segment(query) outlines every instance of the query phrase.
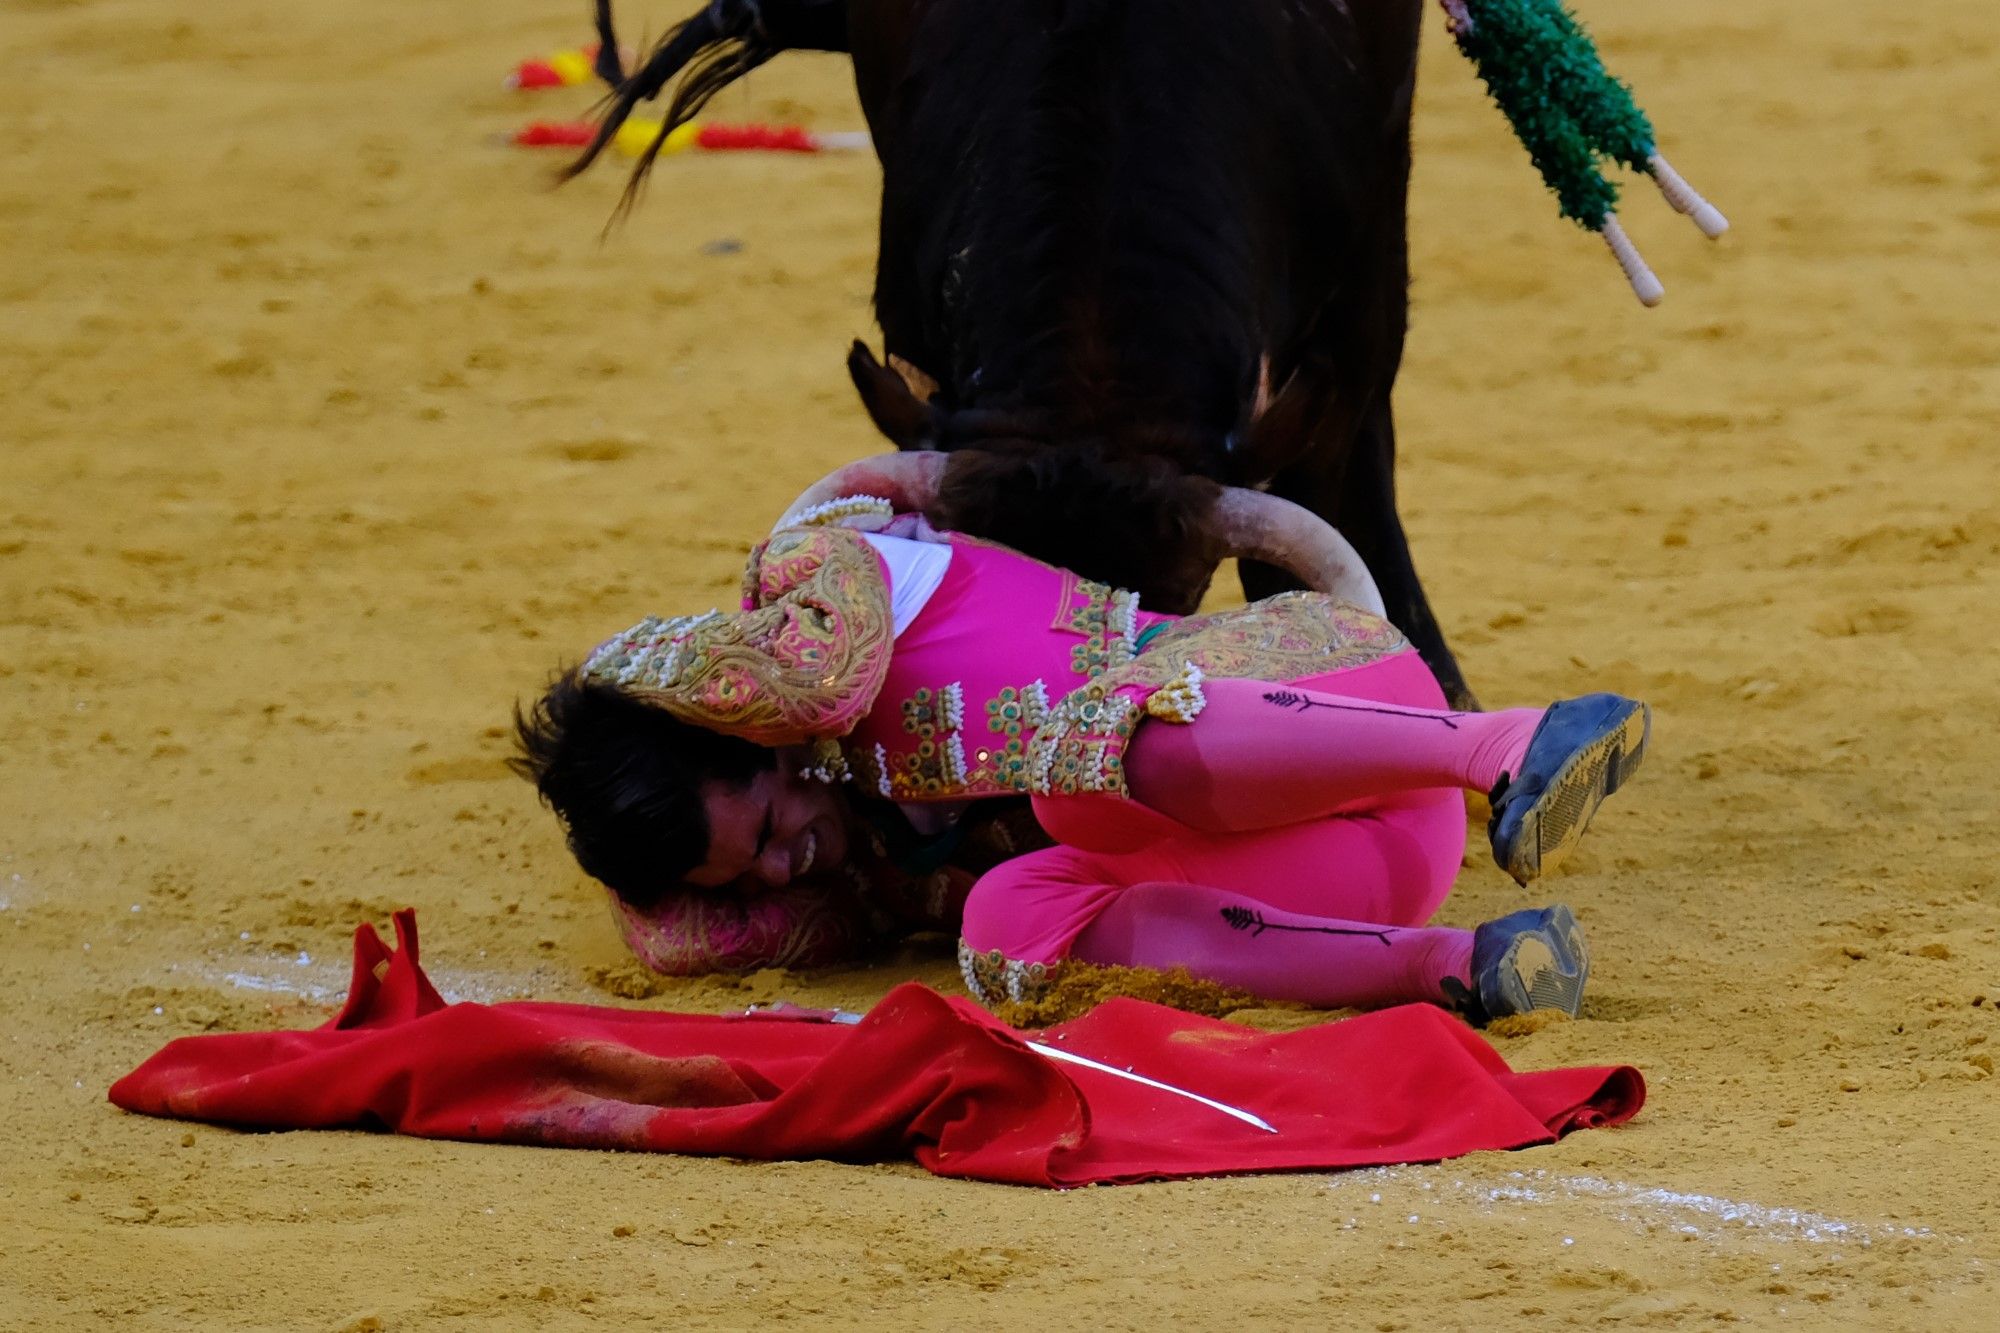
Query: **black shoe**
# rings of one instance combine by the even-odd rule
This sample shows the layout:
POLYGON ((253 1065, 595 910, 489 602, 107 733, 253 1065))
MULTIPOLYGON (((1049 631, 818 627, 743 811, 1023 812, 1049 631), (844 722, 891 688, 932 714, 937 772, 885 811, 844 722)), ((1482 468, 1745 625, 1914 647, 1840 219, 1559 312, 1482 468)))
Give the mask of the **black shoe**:
POLYGON ((1471 968, 1473 992, 1457 996, 1459 1010, 1477 1027, 1496 1018, 1542 1010, 1559 1010, 1573 1018, 1579 1014, 1590 965, 1588 945, 1569 907, 1559 904, 1542 909, 1525 909, 1475 928, 1471 968))
POLYGON ((1549 870, 1573 849, 1604 799, 1626 782, 1641 762, 1650 728, 1650 711, 1645 703, 1602 692, 1556 703, 1547 710, 1532 736, 1517 774, 1503 774, 1491 792, 1490 842, 1496 862, 1523 886, 1549 870))

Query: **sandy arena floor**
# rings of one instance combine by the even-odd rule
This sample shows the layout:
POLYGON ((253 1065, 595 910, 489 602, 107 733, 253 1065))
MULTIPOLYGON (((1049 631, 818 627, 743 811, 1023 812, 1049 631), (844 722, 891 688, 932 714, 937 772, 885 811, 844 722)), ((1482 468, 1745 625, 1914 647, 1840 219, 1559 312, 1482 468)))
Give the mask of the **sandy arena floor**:
MULTIPOLYGON (((1564 225, 1432 14, 1417 129, 1414 334, 1400 396, 1406 514, 1432 594, 1489 703, 1615 686, 1656 704, 1655 761, 1560 882, 1600 951, 1586 1018, 1500 1043, 1516 1065, 1632 1061, 1652 1082, 1641 1120, 1542 1150, 1349 1176, 1279 1176, 1055 1195, 932 1180, 914 1167, 767 1165, 426 1143, 357 1134, 247 1135, 122 1115, 104 1102, 109 1081, 175 1034, 320 1022, 342 988, 353 924, 417 905, 437 977, 456 997, 619 1000, 620 946, 529 790, 502 770, 507 710, 555 663, 641 611, 704 607, 733 587, 742 547, 807 479, 878 444, 843 378, 845 341, 868 331, 877 170, 870 158, 691 157, 665 163, 635 224, 599 243, 619 173, 551 192, 548 160, 490 137, 588 99, 502 91, 513 61, 584 37, 581 0, 469 3, 3 0, 0 209, 0 1040, 1 1325, 242 1328, 567 1327, 618 1321, 936 1328, 993 1325, 1453 1328, 1786 1320, 1801 1327, 1974 1328, 1991 1316, 2000 1109, 2000 831, 1993 785, 2000 269, 2000 21, 1985 3, 1582 4, 1678 161, 1738 224, 1719 248, 1637 191, 1626 223, 1670 288, 1665 307, 1639 310, 1596 242, 1564 225)), ((775 996, 861 1005, 903 977, 956 984, 942 954, 917 952, 865 971, 672 985, 642 1003, 709 1010, 775 996)), ((859 127, 842 61, 806 55, 761 72, 720 113, 859 127)), ((1446 919, 1469 923, 1523 901, 1490 865, 1472 865, 1446 919)), ((630 5, 655 33, 690 0, 630 5)))

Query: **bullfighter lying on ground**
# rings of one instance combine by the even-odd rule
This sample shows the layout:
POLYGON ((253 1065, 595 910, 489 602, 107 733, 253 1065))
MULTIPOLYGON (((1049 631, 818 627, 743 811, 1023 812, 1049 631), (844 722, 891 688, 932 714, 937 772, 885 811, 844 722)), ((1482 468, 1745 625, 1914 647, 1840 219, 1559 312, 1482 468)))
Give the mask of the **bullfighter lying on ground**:
POLYGON ((1468 930, 1425 925, 1454 885, 1466 837, 1464 790, 1490 792, 1492 855, 1519 883, 1530 883, 1573 848, 1603 799, 1627 780, 1642 757, 1651 718, 1643 702, 1590 694, 1541 709, 1451 712, 1431 672, 1383 615, 1371 580, 1341 536, 1305 510, 1268 495, 1220 488, 1209 517, 1230 550, 1289 568, 1315 589, 1182 619, 1146 612, 1132 595, 922 521, 943 456, 911 453, 849 466, 812 488, 750 557, 739 610, 644 621, 602 644, 518 720, 524 772, 558 814, 580 866, 610 888, 626 939, 654 969, 679 974, 835 961, 893 923, 958 930, 965 983, 984 1003, 1033 1002, 1069 961, 1188 972, 1263 997, 1337 1008, 1431 1001, 1479 1022, 1542 1008, 1577 1013, 1590 963, 1584 936, 1567 906, 1522 910, 1468 930))

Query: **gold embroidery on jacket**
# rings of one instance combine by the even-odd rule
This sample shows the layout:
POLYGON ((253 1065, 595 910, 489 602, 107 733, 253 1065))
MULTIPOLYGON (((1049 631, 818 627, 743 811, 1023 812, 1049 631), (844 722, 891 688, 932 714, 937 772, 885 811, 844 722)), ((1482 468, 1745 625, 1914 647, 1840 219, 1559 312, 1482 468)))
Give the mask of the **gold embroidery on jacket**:
POLYGON ((889 595, 877 557, 858 534, 839 528, 782 531, 753 553, 744 581, 751 610, 673 621, 650 618, 592 655, 583 670, 584 679, 609 683, 694 725, 775 747, 848 734, 870 710, 886 679, 893 633, 889 595))
POLYGON ((1372 662, 1409 646, 1400 632, 1372 613, 1315 592, 1285 593, 1239 609, 1173 622, 1157 632, 1138 657, 1101 675, 1058 702, 1028 744, 1030 791, 1040 795, 1104 792, 1128 794, 1122 757, 1151 696, 1167 691, 1159 710, 1177 721, 1192 721, 1206 701, 1199 688, 1203 679, 1298 680, 1372 662))
POLYGON ((1131 661, 1135 654, 1138 595, 1065 573, 1061 605, 1052 627, 1081 635, 1085 642, 1072 647, 1070 661, 1072 671, 1088 680, 1131 661))
POLYGON ((977 951, 961 939, 958 951, 961 974, 969 992, 982 1004, 990 1008, 1002 1002, 1031 1003, 1042 998, 1061 964, 1032 962, 1010 959, 999 950, 977 951))

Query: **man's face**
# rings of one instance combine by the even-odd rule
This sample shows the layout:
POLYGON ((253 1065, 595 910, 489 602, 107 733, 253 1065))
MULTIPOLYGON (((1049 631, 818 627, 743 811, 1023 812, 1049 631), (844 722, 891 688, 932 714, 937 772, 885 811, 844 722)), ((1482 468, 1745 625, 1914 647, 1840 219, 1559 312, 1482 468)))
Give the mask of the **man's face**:
POLYGON ((845 808, 835 788, 800 777, 790 754, 781 754, 777 767, 760 774, 744 787, 710 779, 701 789, 710 835, 707 859, 686 876, 688 884, 715 889, 741 880, 775 889, 812 870, 824 871, 841 865, 847 852, 845 808))

